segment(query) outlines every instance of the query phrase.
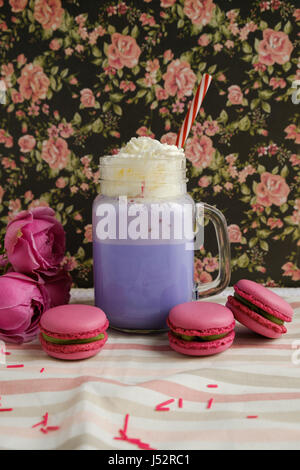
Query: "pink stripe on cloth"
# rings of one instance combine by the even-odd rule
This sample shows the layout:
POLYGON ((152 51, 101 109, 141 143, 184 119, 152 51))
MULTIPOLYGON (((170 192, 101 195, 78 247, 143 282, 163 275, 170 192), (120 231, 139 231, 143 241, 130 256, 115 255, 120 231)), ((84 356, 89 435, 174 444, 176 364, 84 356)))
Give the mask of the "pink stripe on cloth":
MULTIPOLYGON (((73 378, 57 378, 34 379, 10 381, 1 382, 1 389, 2 395, 12 395, 42 392, 56 392, 75 389, 88 382, 93 382, 108 383, 122 387, 132 387, 132 384, 125 384, 118 381, 106 379, 98 377, 84 376, 73 378)), ((135 386, 141 389, 153 390, 177 398, 182 398, 188 401, 205 403, 211 397, 211 393, 204 392, 169 381, 159 380, 155 380, 135 386)), ((263 393, 230 394, 222 394, 218 393, 217 398, 219 403, 234 403, 252 401, 275 401, 300 399, 300 392, 267 392, 263 393)))
MULTIPOLYGON (((186 400, 194 402, 206 402, 211 397, 211 393, 204 392, 187 387, 173 382, 160 380, 162 381, 152 381, 146 384, 140 384, 140 388, 143 388, 166 394, 175 398, 181 397, 186 400)), ((267 392, 261 393, 229 394, 218 394, 217 397, 219 403, 234 403, 252 401, 272 401, 287 400, 300 399, 300 392, 267 392)))

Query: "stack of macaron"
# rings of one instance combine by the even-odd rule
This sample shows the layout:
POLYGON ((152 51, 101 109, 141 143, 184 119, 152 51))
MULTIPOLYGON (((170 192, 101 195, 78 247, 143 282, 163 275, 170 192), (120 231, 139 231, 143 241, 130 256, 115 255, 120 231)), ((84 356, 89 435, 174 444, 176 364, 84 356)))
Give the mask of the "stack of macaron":
POLYGON ((168 334, 171 348, 178 352, 191 356, 204 356, 223 352, 231 346, 235 337, 235 319, 253 331, 267 338, 278 338, 287 332, 284 322, 292 322, 293 309, 285 300, 265 287, 255 282, 243 279, 234 285, 234 295, 229 297, 225 306, 211 302, 190 302, 175 306, 170 312, 167 321, 170 330, 168 334))

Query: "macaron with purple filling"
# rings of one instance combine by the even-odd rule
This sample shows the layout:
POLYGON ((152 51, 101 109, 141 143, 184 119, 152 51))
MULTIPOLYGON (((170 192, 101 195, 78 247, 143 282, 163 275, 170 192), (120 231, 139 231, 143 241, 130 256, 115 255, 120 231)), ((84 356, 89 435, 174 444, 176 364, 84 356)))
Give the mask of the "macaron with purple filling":
POLYGON ((69 304, 51 308, 42 315, 40 322, 40 340, 42 348, 47 354, 56 358, 67 360, 76 360, 83 359, 94 356, 102 349, 108 338, 106 331, 109 325, 106 315, 102 310, 94 306, 77 304, 69 304))
POLYGON ((243 279, 234 284, 234 295, 228 297, 226 306, 231 309, 236 320, 253 331, 267 338, 279 338, 288 331, 284 322, 291 322, 293 317, 293 309, 286 301, 272 291, 262 285, 250 280, 243 279))
POLYGON ((235 321, 232 312, 224 306, 216 303, 197 301, 180 304, 172 308, 167 319, 167 323, 170 329, 168 335, 171 348, 180 353, 192 356, 204 356, 216 354, 224 351, 231 346, 235 337, 234 326, 235 328, 235 321))

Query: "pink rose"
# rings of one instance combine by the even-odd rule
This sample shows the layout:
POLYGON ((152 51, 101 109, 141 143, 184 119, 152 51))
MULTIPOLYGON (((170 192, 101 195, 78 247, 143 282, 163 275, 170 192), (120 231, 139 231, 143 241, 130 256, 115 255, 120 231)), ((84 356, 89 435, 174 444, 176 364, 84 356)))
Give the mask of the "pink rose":
POLYGON ((173 133, 174 132, 169 132, 161 137, 161 140, 160 140, 162 144, 175 145, 176 145, 177 138, 177 134, 173 133))
POLYGON ((59 28, 62 22, 64 11, 61 5, 61 0, 36 0, 34 8, 34 16, 35 20, 41 24, 45 30, 51 30, 49 29, 55 30, 59 28))
POLYGON ((168 94, 166 90, 160 87, 158 88, 157 88, 155 92, 157 100, 159 101, 164 100, 168 98, 168 94))
POLYGON ((27 153, 32 151, 36 144, 36 140, 33 136, 29 135, 25 135, 19 139, 18 142, 20 149, 22 153, 27 153))
POLYGON ((161 7, 166 8, 170 7, 177 1, 175 0, 161 0, 161 7))
POLYGON ((49 46, 51 50, 56 51, 60 49, 61 48, 61 44, 59 40, 55 39, 54 39, 50 42, 49 46))
POLYGON ((49 276, 56 275, 59 270, 61 262, 64 256, 65 248, 65 233, 61 224, 55 217, 55 213, 52 209, 45 207, 41 207, 30 210, 20 212, 10 222, 7 227, 4 243, 8 259, 15 271, 29 274, 34 273, 43 273, 49 276))
POLYGON ((70 297, 70 291, 72 283, 72 279, 70 275, 66 269, 61 269, 56 275, 51 277, 43 276, 42 278, 44 282, 44 287, 47 293, 50 300, 50 308, 69 303, 70 297))
POLYGON ((201 46, 205 47, 206 46, 210 43, 210 39, 208 35, 207 34, 202 34, 199 38, 198 40, 198 44, 201 46))
POLYGON ((209 177, 205 176, 204 176, 199 179, 198 184, 200 187, 205 188, 209 186, 211 182, 211 179, 209 177))
POLYGON ((44 73, 42 67, 34 64, 30 63, 23 68, 20 78, 16 81, 20 84, 20 92, 23 98, 28 99, 26 100, 32 99, 33 102, 37 101, 41 99, 45 99, 50 83, 49 79, 44 73))
POLYGON ((212 140, 206 136, 197 137, 199 136, 195 136, 192 138, 188 139, 186 146, 186 156, 192 163, 195 167, 204 168, 208 167, 212 162, 215 150, 212 144, 212 140))
POLYGON ((288 135, 286 135, 285 139, 290 139, 295 140, 295 143, 300 144, 300 133, 295 124, 291 124, 284 129, 284 132, 288 135))
POLYGON ((208 283, 212 281, 213 280, 212 276, 208 273, 204 271, 200 274, 199 279, 200 283, 208 283))
POLYGON ((11 5, 12 11, 16 13, 24 10, 28 2, 28 0, 9 0, 9 4, 11 5))
POLYGON ((80 99, 83 106, 87 108, 88 107, 94 107, 95 105, 95 98, 92 90, 87 88, 84 89, 80 91, 81 99, 80 99))
POLYGON ((24 99, 21 94, 22 93, 20 93, 15 90, 11 90, 11 96, 13 103, 21 103, 25 100, 24 99))
POLYGON ((228 230, 229 238, 230 243, 241 243, 242 238, 242 234, 240 229, 238 225, 233 224, 228 226, 228 230))
POLYGON ((257 203, 263 206, 268 207, 272 205, 280 206, 287 201, 287 197, 290 192, 290 190, 284 178, 279 175, 274 175, 270 173, 266 172, 261 175, 261 182, 257 186, 255 190, 257 197, 257 203))
POLYGON ((193 88, 197 79, 188 62, 183 61, 183 62, 178 59, 169 64, 167 71, 163 76, 165 83, 165 89, 169 95, 173 96, 177 96, 178 100, 184 96, 192 96, 193 88))
POLYGON ((5 193, 5 191, 1 185, 0 188, 0 205, 2 203, 3 197, 5 193))
POLYGON ((60 170, 66 167, 69 161, 70 151, 68 147, 67 143, 64 139, 60 138, 54 139, 50 138, 49 140, 43 142, 41 158, 49 164, 50 168, 54 169, 58 169, 60 170))
POLYGON ((209 258, 210 257, 205 257, 203 261, 205 268, 206 271, 209 272, 213 272, 219 269, 219 263, 217 258, 213 257, 209 258))
POLYGON ((243 94, 240 87, 237 85, 233 85, 228 88, 228 100, 234 105, 241 105, 243 100, 243 94))
POLYGON ((211 20, 213 12, 215 5, 212 0, 185 0, 184 7, 184 13, 189 17, 193 24, 200 25, 204 25, 208 24, 211 20))
POLYGON ((114 33, 112 36, 112 44, 108 48, 107 53, 109 64, 112 67, 116 69, 121 69, 125 66, 129 68, 132 68, 138 64, 139 59, 141 52, 141 50, 136 41, 133 37, 123 35, 119 33, 114 33))
POLYGON ((50 302, 48 295, 42 283, 23 274, 11 272, 0 277, 0 339, 4 341, 19 344, 31 341, 36 337, 39 331, 39 322, 42 314, 49 308, 50 302))
POLYGON ((258 48, 259 58, 259 62, 263 64, 269 65, 273 65, 274 63, 283 64, 289 61, 293 46, 288 37, 288 35, 283 32, 277 31, 268 28, 263 31, 263 40, 259 44, 258 48))
POLYGON ((84 233, 85 238, 85 242, 91 243, 93 239, 92 228, 92 224, 89 224, 85 226, 85 235, 84 233))

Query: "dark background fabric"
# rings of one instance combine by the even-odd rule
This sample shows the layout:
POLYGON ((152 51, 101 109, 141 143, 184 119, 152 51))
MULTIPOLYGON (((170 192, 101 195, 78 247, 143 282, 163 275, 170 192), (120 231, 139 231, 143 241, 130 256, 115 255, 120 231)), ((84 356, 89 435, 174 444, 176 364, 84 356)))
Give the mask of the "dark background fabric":
MULTIPOLYGON (((6 103, 0 105, 0 233, 2 245, 6 224, 18 211, 42 205, 52 206, 67 233, 67 251, 64 263, 71 272, 75 285, 81 287, 92 286, 91 210, 93 200, 99 192, 98 162, 101 155, 113 153, 133 136, 148 135, 171 143, 181 126, 190 101, 189 86, 195 91, 204 71, 213 74, 213 81, 197 121, 199 126, 193 128, 187 149, 189 190, 194 199, 214 205, 223 212, 228 222, 232 251, 232 283, 246 277, 271 286, 300 286, 299 236, 300 208, 300 162, 297 152, 300 140, 299 123, 299 105, 292 103, 293 81, 299 78, 299 9, 294 1, 248 1, 194 0, 120 1, 0 0, 0 64, 1 78, 6 87, 6 103), (176 62, 185 65, 196 77, 189 83, 180 83, 174 97, 168 89, 167 76, 171 74, 170 64, 176 62), (111 49, 116 33, 122 34, 137 58, 137 64, 124 65, 124 53, 111 49), (210 159, 197 159, 195 149, 203 144, 210 142, 210 159), (30 72, 33 82, 44 87, 45 93, 26 92, 26 86, 30 88, 30 72), (275 46, 268 57, 262 53, 270 44, 275 46), (120 66, 112 67, 117 54, 122 57, 120 66), (204 24, 201 12, 203 8, 208 14, 208 23, 204 24), (162 89, 167 93, 159 100, 156 93, 162 89), (281 45, 276 44, 277 32, 281 33, 281 45), (242 172, 247 166, 251 171, 244 177, 242 172)), ((203 283, 217 275, 216 247, 211 226, 207 232, 204 250, 197 254, 195 277, 203 283)))

